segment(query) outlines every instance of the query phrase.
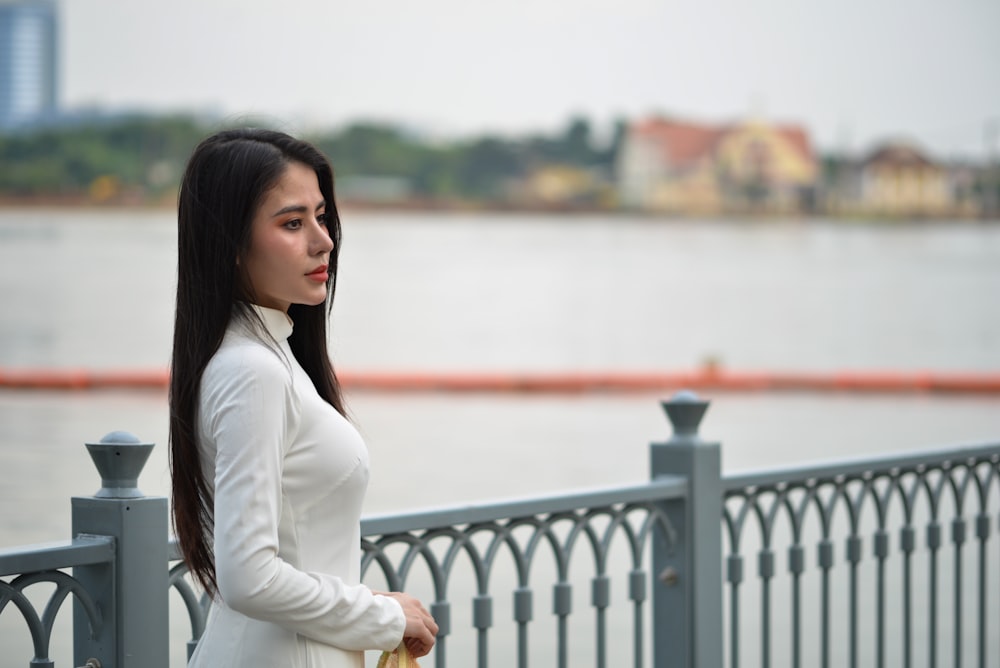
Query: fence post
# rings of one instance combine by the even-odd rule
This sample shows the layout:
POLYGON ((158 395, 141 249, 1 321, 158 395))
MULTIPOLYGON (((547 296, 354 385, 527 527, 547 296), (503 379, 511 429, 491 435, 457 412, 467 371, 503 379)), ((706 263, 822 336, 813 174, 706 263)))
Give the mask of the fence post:
POLYGON ((100 630, 94 637, 79 603, 74 602, 74 661, 77 666, 87 665, 88 660, 97 659, 102 668, 168 668, 168 520, 167 499, 162 497, 145 497, 137 487, 138 476, 153 447, 126 432, 111 432, 98 443, 87 443, 86 447, 102 478, 102 486, 93 497, 72 497, 72 535, 89 534, 115 537, 116 558, 113 563, 75 567, 73 575, 94 597, 103 616, 100 630))
POLYGON ((684 391, 661 403, 672 424, 674 433, 666 443, 651 443, 651 474, 653 478, 664 475, 684 476, 688 482, 687 498, 664 503, 663 508, 675 533, 669 538, 662 529, 658 531, 653 547, 653 620, 653 668, 722 668, 723 640, 721 534, 722 496, 720 444, 702 441, 698 434, 698 426, 709 404, 691 392, 684 391))

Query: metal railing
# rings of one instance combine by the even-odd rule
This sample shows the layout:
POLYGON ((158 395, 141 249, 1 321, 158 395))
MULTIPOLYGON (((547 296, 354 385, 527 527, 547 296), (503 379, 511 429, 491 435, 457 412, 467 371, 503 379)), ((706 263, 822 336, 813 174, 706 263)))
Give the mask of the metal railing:
POLYGON ((1000 502, 1000 445, 993 444, 906 455, 737 475, 726 478, 724 523, 729 546, 726 577, 729 596, 729 665, 740 666, 740 596, 744 578, 744 554, 740 548, 746 537, 755 545, 759 580, 760 666, 913 665, 921 644, 926 643, 921 666, 997 665, 1000 654, 995 643, 990 654, 989 639, 1000 640, 1000 619, 996 602, 1000 601, 1000 552, 990 559, 988 544, 1000 502), (777 573, 775 535, 782 531, 787 539, 790 641, 785 655, 776 661, 772 654, 772 618, 776 613, 771 594, 777 573), (819 642, 806 659, 802 639, 803 620, 809 617, 802 604, 809 543, 815 545, 819 596, 813 611, 818 613, 819 642), (846 642, 839 643, 843 660, 833 661, 833 609, 836 602, 831 590, 837 538, 843 539, 846 574, 846 600, 839 606, 844 615, 846 642), (916 610, 914 562, 919 554, 919 531, 923 530, 927 586, 919 590, 926 598, 916 610), (965 619, 971 616, 975 625, 970 660, 963 663, 966 646, 965 619), (949 602, 940 593, 946 557, 953 572, 949 602), (970 565, 964 552, 971 521, 978 548, 970 565), (950 657, 941 647, 943 616, 950 617, 950 657), (861 655, 861 630, 872 629, 870 653, 861 655), (888 645, 887 622, 898 626, 895 648, 888 645), (926 634, 918 638, 914 618, 918 613, 924 618, 926 634), (943 530, 949 526, 951 555, 944 555, 943 530), (865 557, 864 538, 867 531, 871 536, 869 559, 865 557), (893 555, 892 531, 898 530, 898 547, 893 555), (963 569, 967 564, 975 567, 971 576, 963 569), (755 523, 758 532, 747 534, 755 523), (867 575, 868 592, 861 576, 867 575), (863 573, 866 562, 873 567, 863 573))
MULTIPOLYGON (((1000 443, 722 477, 719 445, 701 440, 697 428, 708 404, 687 392, 662 403, 675 430, 669 441, 650 445, 651 481, 640 484, 521 500, 364 518, 362 576, 374 587, 408 590, 427 600, 440 628, 438 644, 426 665, 517 665, 675 666, 996 665, 1000 659, 1000 550, 990 551, 991 530, 1000 515, 1000 443), (843 540, 846 568, 836 569, 835 545, 843 540), (746 559, 756 559, 757 579, 744 577, 746 559), (971 520, 978 550, 964 550, 971 520), (581 590, 589 597, 583 613, 573 605, 581 590), (950 527, 950 549, 944 549, 943 526, 950 527), (951 572, 949 594, 942 595, 945 572, 951 572), (871 533, 871 558, 865 556, 864 539, 871 533), (778 569, 781 549, 786 550, 786 570, 778 569), (926 585, 915 574, 919 566, 926 570, 926 585), (893 532, 898 532, 899 548, 891 550, 893 532), (807 556, 815 546, 815 569, 807 556)), ((11 607, 19 611, 32 638, 31 666, 54 666, 48 652, 54 619, 69 595, 74 597, 74 665, 102 668, 165 668, 168 664, 167 591, 178 591, 190 622, 189 656, 204 628, 207 603, 194 587, 167 532, 167 499, 144 497, 135 484, 152 445, 117 431, 88 447, 104 485, 94 497, 72 499, 73 541, 0 550, 0 615, 11 607), (56 586, 40 614, 23 590, 44 581, 56 586)))

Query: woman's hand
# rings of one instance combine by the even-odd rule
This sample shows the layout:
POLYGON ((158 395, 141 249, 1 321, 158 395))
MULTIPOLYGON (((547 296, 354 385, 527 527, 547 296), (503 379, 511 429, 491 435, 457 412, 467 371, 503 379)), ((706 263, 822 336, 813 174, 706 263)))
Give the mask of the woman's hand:
POLYGON ((393 598, 402 606, 405 617, 404 643, 412 656, 419 658, 428 654, 433 647, 438 630, 438 625, 420 601, 407 594, 400 592, 373 592, 393 598))

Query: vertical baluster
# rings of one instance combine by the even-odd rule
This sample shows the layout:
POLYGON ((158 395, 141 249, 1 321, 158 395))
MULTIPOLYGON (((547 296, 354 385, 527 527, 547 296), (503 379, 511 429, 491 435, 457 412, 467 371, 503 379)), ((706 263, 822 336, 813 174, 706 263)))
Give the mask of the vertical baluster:
POLYGON ((982 512, 976 516, 976 533, 979 544, 979 577, 978 588, 978 663, 981 668, 986 667, 987 635, 986 621, 987 615, 987 593, 988 589, 987 582, 987 541, 990 535, 989 514, 982 512))
POLYGON ((768 668, 770 664, 770 611, 770 586, 774 573, 774 555, 771 549, 761 549, 758 554, 758 574, 762 581, 761 592, 761 656, 763 668, 768 668))
POLYGON ((518 668, 527 668, 528 662, 528 624, 532 619, 532 589, 523 586, 516 589, 513 596, 514 619, 518 626, 518 668))
POLYGON ((956 516, 951 525, 951 535, 954 548, 954 608, 953 612, 954 634, 954 666, 958 668, 962 666, 962 615, 963 608, 962 585, 963 581, 962 570, 962 555, 965 538, 966 523, 964 519, 956 516))
POLYGON ((596 630, 597 636, 596 640, 597 664, 598 668, 606 668, 606 610, 610 603, 610 579, 605 573, 600 573, 592 579, 592 603, 596 613, 596 630))
POLYGON ((799 668, 801 663, 801 575, 804 571, 805 561, 805 555, 804 548, 797 542, 789 548, 788 557, 789 570, 792 575, 792 662, 793 668, 799 668))
POLYGON ((822 572, 821 609, 821 664, 823 668, 828 668, 830 659, 830 571, 833 565, 833 543, 825 538, 818 544, 818 561, 822 572))
POLYGON ((446 645, 447 637, 450 633, 450 602, 446 600, 437 600, 431 606, 430 612, 439 628, 434 650, 436 668, 446 668, 446 645))
MULTIPOLYGON (((900 472, 897 470, 890 473, 889 477, 883 479, 884 485, 880 490, 878 476, 871 480, 871 492, 877 514, 878 527, 873 534, 873 555, 876 560, 876 604, 875 619, 876 633, 875 662, 876 668, 884 668, 886 648, 885 629, 886 607, 886 561, 889 555, 890 539, 887 529, 889 508, 895 492, 897 491, 900 472)), ((906 503, 907 499, 903 496, 899 502, 904 503, 905 516, 909 516, 909 507, 906 503)))
POLYGON ((937 616, 937 554, 941 539, 940 523, 933 521, 928 524, 926 538, 929 555, 929 595, 928 608, 929 616, 928 623, 929 651, 928 664, 929 668, 935 668, 937 664, 936 658, 937 616))
POLYGON ((647 576, 644 570, 632 570, 629 574, 629 598, 633 601, 634 659, 635 668, 643 668, 643 650, 644 644, 642 607, 647 595, 647 576))
POLYGON ((492 624, 492 596, 485 594, 480 594, 473 598, 473 625, 477 630, 478 668, 487 668, 488 664, 488 631, 492 624))
POLYGON ((729 555, 727 559, 727 577, 730 587, 730 614, 731 620, 730 627, 730 647, 731 653, 730 668, 739 668, 739 588, 743 578, 743 557, 737 553, 729 555))
POLYGON ((858 646, 858 571, 862 550, 862 542, 860 537, 852 534, 846 540, 846 558, 850 566, 849 611, 850 616, 849 623, 849 633, 850 637, 849 650, 850 664, 853 668, 857 668, 858 646))
POLYGON ((903 661, 904 668, 909 668, 912 664, 912 620, 911 589, 912 582, 911 555, 915 548, 915 529, 908 524, 900 529, 900 549, 903 556, 903 661))
POLYGON ((558 668, 568 668, 568 647, 567 618, 571 611, 572 587, 567 581, 563 580, 553 586, 553 613, 558 616, 558 668))
POLYGON ((883 668, 885 659, 885 564, 889 550, 889 535, 882 526, 874 533, 873 542, 873 553, 877 561, 876 619, 876 668, 883 668))

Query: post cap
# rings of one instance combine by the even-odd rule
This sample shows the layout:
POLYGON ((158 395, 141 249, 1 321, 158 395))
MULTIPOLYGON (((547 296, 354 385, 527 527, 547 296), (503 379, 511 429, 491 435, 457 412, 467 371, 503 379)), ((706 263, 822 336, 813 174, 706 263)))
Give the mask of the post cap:
POLYGON ((709 401, 701 399, 697 394, 689 390, 681 390, 668 400, 661 401, 661 405, 665 411, 672 425, 674 432, 674 438, 688 438, 697 436, 700 423, 709 405, 709 401))
POLYGON ((137 488, 138 477, 155 444, 141 442, 139 438, 128 432, 122 431, 113 431, 104 436, 99 442, 85 444, 102 480, 102 487, 93 495, 97 498, 140 498, 145 495, 137 488))

